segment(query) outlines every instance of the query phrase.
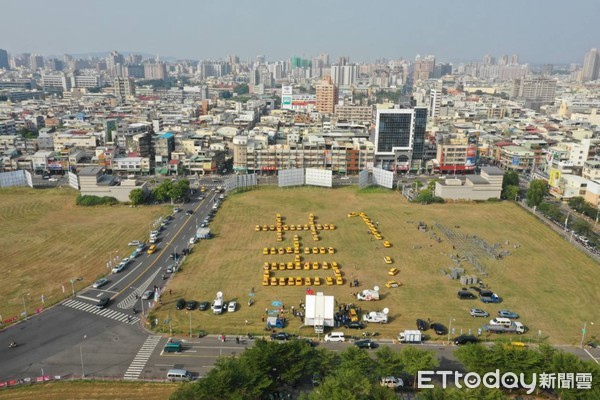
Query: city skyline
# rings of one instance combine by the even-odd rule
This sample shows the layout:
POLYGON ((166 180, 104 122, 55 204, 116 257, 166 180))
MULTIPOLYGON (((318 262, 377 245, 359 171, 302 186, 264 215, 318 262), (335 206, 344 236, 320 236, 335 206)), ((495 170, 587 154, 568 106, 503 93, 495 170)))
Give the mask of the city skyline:
POLYGON ((512 0, 504 3, 501 8, 473 1, 462 2, 451 7, 440 1, 430 1, 427 5, 381 1, 369 6, 370 13, 357 1, 332 1, 322 4, 312 0, 305 1, 301 6, 282 5, 271 0, 265 0, 259 5, 240 4, 231 0, 204 3, 178 2, 167 9, 157 2, 118 3, 114 1, 86 4, 84 9, 73 0, 59 0, 41 13, 31 12, 32 5, 10 0, 3 5, 4 15, 27 15, 27 18, 7 18, 0 27, 0 34, 4 40, 0 46, 12 54, 27 52, 45 55, 84 54, 114 50, 151 54, 179 59, 221 59, 233 53, 245 61, 263 53, 269 61, 289 59, 293 55, 309 57, 328 52, 333 60, 347 54, 354 62, 365 62, 383 58, 394 59, 413 59, 418 53, 422 56, 433 54, 440 61, 478 61, 485 55, 517 54, 522 62, 534 64, 553 63, 582 63, 585 52, 600 45, 598 38, 588 33, 594 31, 594 16, 600 14, 600 3, 584 0, 571 9, 577 16, 568 18, 558 1, 531 1, 524 4, 512 0))

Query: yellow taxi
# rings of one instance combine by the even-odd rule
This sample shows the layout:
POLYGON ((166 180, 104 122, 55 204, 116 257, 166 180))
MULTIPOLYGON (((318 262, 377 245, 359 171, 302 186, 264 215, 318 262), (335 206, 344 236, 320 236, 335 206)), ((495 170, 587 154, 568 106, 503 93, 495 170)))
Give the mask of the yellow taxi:
POLYGON ((269 255, 269 249, 265 247, 264 249, 263 247, 263 255, 269 255))
POLYGON ((272 262, 271 265, 271 270, 277 270, 278 268, 278 263, 274 262, 272 262))
POLYGON ((323 228, 324 227, 320 224, 317 224, 316 227, 317 230, 322 230, 323 228))
POLYGON ((287 265, 287 269, 290 270, 294 269, 294 263, 292 262, 288 262, 287 265))
POLYGON ((329 286, 333 285, 333 278, 331 277, 326 277, 326 284, 329 286))
POLYGON ((317 247, 313 247, 312 249, 312 253, 314 254, 318 254, 319 252, 319 248, 317 247))
POLYGON ((309 229, 308 225, 306 223, 304 226, 303 224, 303 229, 308 231, 309 229))
POLYGON ((298 241, 299 240, 299 236, 298 235, 294 235, 293 239, 294 241, 298 241))
POLYGON ((321 285, 321 281, 320 277, 315 277, 314 280, 313 284, 316 286, 320 286, 321 285))
POLYGON ((305 285, 309 286, 310 284, 311 286, 311 278, 309 277, 305 277, 305 285))
POLYGON ((295 246, 294 249, 294 254, 300 254, 300 250, 299 247, 295 246))
POLYGON ((280 277, 279 280, 279 286, 285 286, 286 284, 286 278, 284 277, 280 277))
POLYGON ((297 255, 296 255, 294 259, 295 262, 301 262, 302 258, 301 256, 297 255))
POLYGON ((311 249, 309 247, 305 247, 304 249, 304 253, 306 254, 310 254, 311 253, 311 249))
POLYGON ((306 270, 310 270, 311 266, 309 262, 305 262, 303 266, 303 269, 306 270))
POLYGON ((347 213, 347 217, 356 217, 358 214, 356 212, 352 212, 348 214, 347 213))
POLYGON ((339 264, 337 262, 333 261, 332 263, 331 261, 331 266, 333 269, 337 269, 339 268, 339 264))
POLYGON ((329 269, 329 263, 326 261, 325 260, 322 264, 322 268, 325 269, 329 269))
POLYGON ((269 229, 270 228, 266 225, 263 225, 262 228, 263 231, 268 231, 269 229))
POLYGON ((304 284, 303 283, 304 281, 302 277, 297 277, 295 278, 296 286, 300 286, 304 284))
POLYGON ((319 236, 315 235, 313 235, 313 241, 318 241, 320 240, 319 236))
POLYGON ((388 275, 393 276, 397 275, 399 272, 400 271, 396 268, 392 268, 388 271, 388 275))
POLYGON ((315 261, 315 262, 312 263, 312 269, 315 270, 319 268, 319 263, 315 261))
POLYGON ((285 231, 287 231, 291 228, 287 225, 283 225, 283 230, 285 231))
POLYGON ((322 254, 326 254, 326 250, 325 247, 321 247, 319 250, 319 253, 322 254))
POLYGON ((275 231, 276 229, 274 225, 270 225, 269 228, 270 231, 275 231))
POLYGON ((277 286, 278 282, 277 277, 271 277, 270 280, 270 285, 273 286, 277 286))
POLYGON ((339 269, 335 269, 334 272, 335 277, 338 278, 336 277, 341 277, 341 271, 339 269))
POLYGON ((262 283, 263 286, 268 286, 269 284, 269 279, 268 277, 264 277, 262 283))
POLYGON ((147 253, 147 254, 151 255, 152 254, 156 251, 157 247, 155 244, 153 244, 148 248, 147 253))
POLYGON ((383 244, 384 247, 388 248, 392 247, 391 243, 388 241, 384 241, 383 244))
POLYGON ((294 225, 290 225, 289 228, 289 230, 294 231, 296 231, 296 226, 294 225))
POLYGON ((297 231, 301 231, 302 229, 302 225, 296 225, 296 229, 297 231))
POLYGON ((330 254, 334 254, 335 252, 334 248, 332 247, 328 247, 328 253, 330 254))
POLYGON ((334 224, 330 224, 329 227, 330 230, 335 230, 336 228, 334 224))
POLYGON ((323 227, 324 230, 329 230, 329 224, 324 224, 323 227))
POLYGON ((392 264, 393 262, 392 258, 388 256, 385 256, 384 259, 385 263, 388 264, 392 264))
POLYGON ((287 285, 290 286, 294 286, 295 284, 295 279, 293 277, 289 277, 287 280, 287 285))
POLYGON ((289 245, 285 250, 287 254, 292 254, 293 252, 293 250, 289 245))
POLYGON ((389 288, 396 288, 401 286, 402 285, 398 282, 394 280, 391 280, 386 282, 386 287, 389 288))
POLYGON ((301 262, 295 262, 294 264, 294 268, 295 270, 299 270, 302 269, 302 265, 301 262))
POLYGON ((343 278, 341 276, 337 276, 339 277, 336 277, 336 284, 339 285, 343 285, 344 283, 343 278))
POLYGON ((277 241, 279 242, 283 241, 283 237, 280 235, 277 236, 277 241))
POLYGON ((278 250, 277 250, 279 255, 281 255, 285 254, 285 252, 284 248, 278 248, 278 250))
POLYGON ((285 270, 286 268, 286 264, 282 262, 280 263, 279 264, 279 270, 285 270))
POLYGON ((255 227, 255 231, 260 231, 261 230, 261 226, 260 225, 256 225, 255 227))

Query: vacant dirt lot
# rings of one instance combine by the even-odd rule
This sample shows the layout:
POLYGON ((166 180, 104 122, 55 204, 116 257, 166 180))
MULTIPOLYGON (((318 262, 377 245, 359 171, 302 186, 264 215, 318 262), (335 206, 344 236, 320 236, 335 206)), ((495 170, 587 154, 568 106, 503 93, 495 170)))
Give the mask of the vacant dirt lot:
MULTIPOLYGON (((334 296, 339 303, 357 303, 365 310, 390 309, 390 324, 367 327, 367 331, 377 331, 388 337, 395 337, 400 330, 415 329, 415 318, 430 319, 455 328, 457 334, 476 331, 487 319, 469 317, 468 310, 472 307, 483 308, 495 316, 499 309, 509 309, 520 314, 520 319, 531 331, 524 339, 546 338, 553 343, 579 343, 583 321, 599 321, 600 295, 596 289, 600 278, 600 269, 590 258, 578 251, 513 203, 453 204, 423 206, 409 204, 396 193, 374 189, 359 191, 354 187, 335 189, 304 188, 288 189, 266 188, 229 196, 211 226, 217 237, 198 244, 181 271, 171 282, 172 296, 166 295, 163 306, 152 312, 159 319, 158 331, 189 334, 190 316, 194 333, 200 329, 219 334, 265 334, 262 318, 266 308, 273 309, 272 300, 281 301, 288 309, 303 300, 307 286, 262 286, 262 270, 264 262, 293 262, 293 255, 262 255, 263 247, 292 246, 294 233, 300 236, 302 247, 315 245, 336 248, 334 255, 302 255, 304 261, 337 261, 346 280, 343 286, 309 286, 315 290, 334 296), (486 305, 477 300, 458 300, 456 294, 461 285, 440 272, 459 265, 450 257, 464 256, 437 227, 424 232, 417 230, 418 221, 423 221, 430 227, 439 222, 457 234, 474 236, 511 253, 500 260, 481 257, 490 273, 480 278, 505 300, 500 304, 486 305), (275 232, 255 232, 255 225, 275 224, 275 213, 281 213, 287 224, 307 224, 309 214, 314 213, 318 223, 334 223, 338 229, 320 231, 321 241, 313 242, 309 231, 285 232, 284 242, 277 242, 275 232), (222 291, 226 301, 236 299, 240 304, 237 312, 215 316, 209 311, 175 311, 174 303, 180 297, 202 301, 212 301, 217 291, 222 291), (394 247, 384 249, 381 241, 373 240, 361 218, 348 218, 347 213, 361 210, 378 223, 384 239, 390 241, 394 247), (381 287, 381 300, 377 302, 357 302, 352 293, 375 286, 381 287), (402 288, 385 288, 389 267, 397 267, 401 272, 393 278, 402 283, 402 288), (348 283, 353 277, 360 281, 360 288, 351 288, 348 283), (252 289, 255 303, 252 307, 246 306, 252 289), (393 265, 385 264, 383 258, 387 255, 394 260, 393 265)), ((332 270, 274 271, 272 276, 333 277, 332 270)), ((312 328, 302 327, 299 319, 291 317, 286 331, 309 335, 314 334, 312 328)), ((461 262, 469 275, 478 273, 469 262, 461 262)), ((587 337, 599 334, 594 326, 587 337)))

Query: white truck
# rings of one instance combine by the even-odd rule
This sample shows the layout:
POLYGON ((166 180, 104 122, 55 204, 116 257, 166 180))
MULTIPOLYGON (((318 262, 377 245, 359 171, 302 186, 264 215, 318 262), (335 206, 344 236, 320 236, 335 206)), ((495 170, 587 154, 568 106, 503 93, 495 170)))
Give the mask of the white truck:
POLYGON ((512 321, 512 322, 509 326, 503 325, 493 325, 491 324, 483 325, 482 329, 487 332, 494 333, 513 333, 520 334, 525 333, 525 326, 520 322, 516 321, 512 321))
POLYGON ((421 343, 423 340, 423 335, 421 331, 417 330, 406 330, 404 331, 399 333, 398 338, 397 336, 398 341, 399 341, 403 343, 421 343))
POLYGON ((363 321, 368 322, 385 324, 388 323, 388 316, 389 310, 390 309, 386 308, 381 312, 374 311, 364 314, 363 317, 363 321))
POLYGON ((374 289, 366 289, 356 295, 358 300, 367 301, 372 301, 379 300, 379 287, 375 286, 374 289))

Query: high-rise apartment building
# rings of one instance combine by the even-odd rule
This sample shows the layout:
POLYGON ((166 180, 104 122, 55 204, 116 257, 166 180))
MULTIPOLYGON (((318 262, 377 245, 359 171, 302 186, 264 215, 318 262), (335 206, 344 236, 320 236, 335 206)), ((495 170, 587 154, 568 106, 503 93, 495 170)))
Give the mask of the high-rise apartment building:
POLYGON ((131 99, 135 97, 135 84, 133 78, 115 78, 113 81, 114 93, 117 98, 122 102, 126 100, 131 99))
POLYGON ((411 109, 383 109, 377 110, 375 135, 375 165, 388 170, 417 170, 423 167, 423 160, 427 112, 427 108, 413 108, 411 109))
POLYGON ((414 81, 420 80, 424 80, 428 79, 433 78, 435 67, 435 56, 429 54, 429 56, 422 58, 418 55, 414 64, 414 81))
POLYGON ((0 69, 9 69, 9 63, 8 54, 6 50, 2 49, 0 49, 0 69))
POLYGON ((582 81, 591 81, 599 79, 600 61, 600 53, 595 47, 585 54, 583 66, 582 77, 582 81))
POLYGON ((163 62, 158 62, 154 63, 144 63, 144 75, 145 79, 152 80, 163 80, 167 78, 167 73, 166 64, 163 62))
POLYGON ((338 90, 336 86, 332 82, 330 78, 329 80, 321 81, 316 87, 316 107, 318 112, 325 114, 330 115, 334 113, 335 107, 338 101, 338 90))
POLYGON ((349 86, 353 85, 358 77, 358 69, 355 64, 343 65, 340 64, 336 65, 331 65, 331 78, 334 85, 341 86, 349 86))
POLYGON ((555 100, 556 80, 545 77, 534 77, 530 78, 522 78, 514 80, 511 95, 511 99, 516 99, 525 100, 527 106, 536 109, 545 104, 552 104, 555 100))
POLYGON ((40 55, 35 54, 31 54, 29 58, 29 65, 30 69, 35 71, 36 70, 42 68, 44 68, 44 57, 40 55))

